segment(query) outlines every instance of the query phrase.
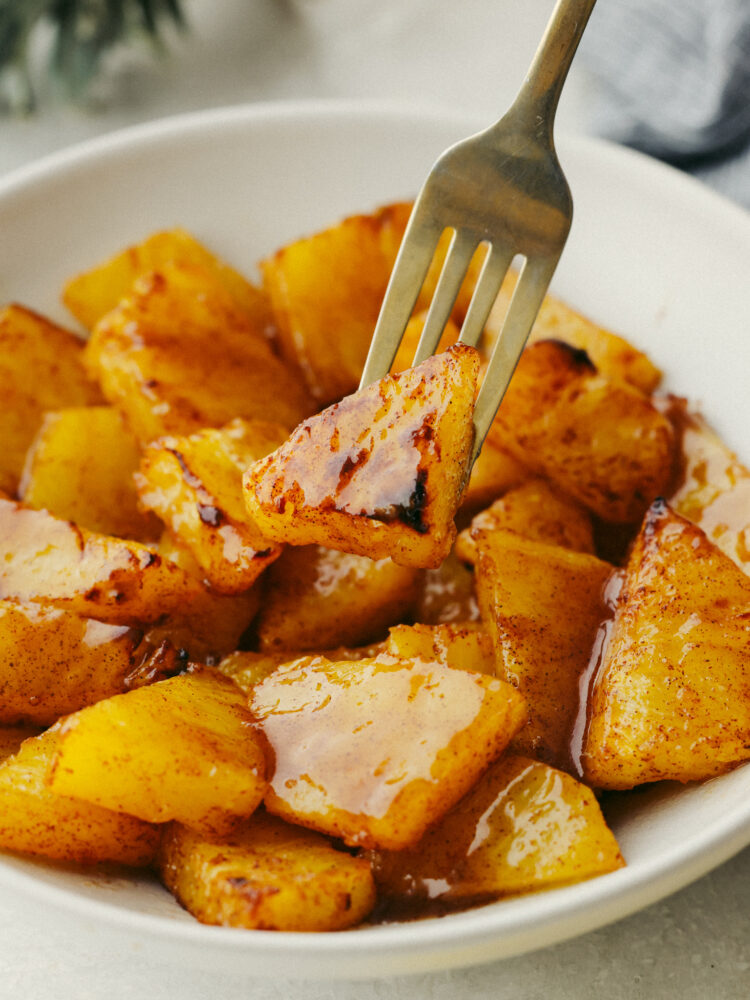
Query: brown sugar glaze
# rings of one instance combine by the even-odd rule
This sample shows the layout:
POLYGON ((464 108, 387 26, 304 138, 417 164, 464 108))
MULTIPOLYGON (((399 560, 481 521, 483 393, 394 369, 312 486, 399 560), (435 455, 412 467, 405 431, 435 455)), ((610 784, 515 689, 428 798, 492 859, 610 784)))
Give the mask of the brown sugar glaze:
POLYGON ((260 684, 251 706, 273 751, 276 762, 270 788, 282 799, 306 797, 307 789, 322 791, 325 802, 349 813, 383 817, 402 789, 412 782, 432 782, 438 753, 450 745, 456 734, 471 727, 486 697, 482 685, 467 684, 462 672, 416 662, 411 670, 398 661, 358 661, 333 673, 329 662, 312 657, 285 671, 283 681, 273 675, 275 691, 260 684), (428 715, 431 722, 429 729, 418 728, 428 715))
POLYGON ((714 434, 699 415, 690 411, 686 400, 675 396, 668 396, 659 400, 660 407, 676 428, 680 444, 669 497, 670 506, 700 526, 709 538, 744 570, 750 573, 750 471, 739 462, 736 457, 714 434))
MULTIPOLYGON (((300 466, 297 471, 294 452, 286 459, 285 478, 291 484, 304 483, 304 504, 313 508, 340 510, 351 515, 371 517, 384 522, 400 520, 421 533, 428 530, 421 517, 426 502, 424 456, 438 447, 433 438, 433 426, 437 416, 436 407, 422 413, 417 427, 411 413, 426 391, 424 384, 410 394, 403 393, 397 379, 391 379, 381 386, 377 406, 373 399, 346 399, 318 415, 317 433, 321 439, 315 455, 318 471, 314 477, 310 475, 310 454, 304 447, 300 449, 300 466), (342 448, 340 426, 348 411, 355 408, 360 411, 365 404, 370 411, 365 427, 351 443, 342 448), (388 447, 375 447, 377 441, 388 441, 388 447)), ((309 434, 309 429, 304 423, 295 434, 309 434)))
POLYGON ((569 747, 569 772, 579 780, 583 780, 583 769, 581 757, 584 745, 589 718, 589 707, 591 698, 612 632, 617 603, 625 581, 624 571, 616 570, 611 575, 605 585, 602 601, 604 615, 598 629, 587 664, 579 677, 579 698, 578 709, 573 723, 569 747))

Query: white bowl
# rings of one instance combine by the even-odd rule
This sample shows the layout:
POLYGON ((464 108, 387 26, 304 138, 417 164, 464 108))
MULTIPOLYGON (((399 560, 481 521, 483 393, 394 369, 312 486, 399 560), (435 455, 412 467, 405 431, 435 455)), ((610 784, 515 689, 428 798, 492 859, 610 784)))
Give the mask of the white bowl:
MULTIPOLYGON (((65 278, 157 229, 181 224, 245 271, 276 246, 350 214, 413 195, 438 152, 473 130, 477 123, 383 107, 319 104, 256 106, 186 116, 112 135, 22 170, 0 184, 0 301, 17 300, 64 320, 57 296, 65 278)), ((688 883, 750 843, 750 766, 699 786, 654 788, 634 797, 632 808, 615 822, 628 867, 583 884, 498 903, 455 916, 325 935, 252 932, 200 926, 149 879, 82 875, 38 862, 7 856, 0 861, 0 882, 5 890, 36 899, 65 919, 105 928, 153 958, 255 975, 363 977, 442 969, 508 956, 563 940, 633 912, 688 883)), ((746 460, 750 459, 749 322, 750 216, 679 174, 633 153, 588 139, 560 142, 560 154, 574 194, 577 218, 555 282, 556 291, 578 308, 629 337, 667 371, 667 386, 700 401, 706 414, 746 460)))

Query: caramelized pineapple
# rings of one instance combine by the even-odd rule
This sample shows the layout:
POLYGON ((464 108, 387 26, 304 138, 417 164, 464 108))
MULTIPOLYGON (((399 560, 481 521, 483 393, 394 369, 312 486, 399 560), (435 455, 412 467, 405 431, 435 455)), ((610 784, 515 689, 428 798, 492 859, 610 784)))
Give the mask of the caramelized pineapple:
POLYGON ((519 486, 529 479, 534 478, 534 474, 504 447, 498 435, 490 435, 483 444, 482 448, 473 465, 468 483, 463 494, 461 506, 462 511, 470 514, 484 509, 504 493, 519 486))
POLYGON ((128 295, 98 321, 86 348, 86 361, 92 373, 98 378, 107 401, 122 411, 135 435, 143 444, 166 434, 189 434, 206 427, 218 427, 237 417, 266 420, 292 427, 314 408, 298 376, 274 355, 267 341, 210 272, 194 266, 172 262, 138 279, 128 295))
MULTIPOLYGON (((662 373, 645 354, 637 349, 624 338, 596 324, 553 296, 548 294, 544 299, 531 331, 529 344, 542 340, 558 340, 586 353, 598 371, 608 379, 627 382, 646 394, 652 393, 660 384, 662 373)), ((490 352, 502 327, 518 277, 517 273, 511 270, 506 277, 486 325, 484 349, 490 352)))
POLYGON ((168 619, 167 637, 174 636, 174 645, 184 645, 192 651, 220 653, 232 650, 257 610, 259 595, 252 591, 231 598, 211 593, 199 579, 145 545, 90 532, 41 510, 33 510, 0 497, 0 598, 49 604, 82 616, 125 625, 156 623, 161 625, 168 619), (178 637, 181 627, 188 632, 184 644, 178 637))
POLYGON ((60 724, 39 736, 26 739, 16 753, 0 763, 0 849, 22 852, 65 861, 90 864, 108 861, 134 866, 148 866, 154 858, 160 837, 158 828, 137 818, 54 792, 46 784, 46 777, 57 750, 60 737, 60 724))
POLYGON ((285 441, 286 431, 281 425, 237 419, 219 429, 206 429, 188 436, 160 438, 146 447, 136 482, 142 504, 157 514, 192 553, 201 571, 214 590, 220 593, 239 593, 249 588, 264 569, 280 555, 281 547, 268 543, 247 511, 242 497, 242 476, 247 467, 285 441))
POLYGON ((235 829, 239 818, 249 816, 262 800, 266 787, 264 749, 248 715, 244 692, 217 671, 202 669, 101 701, 66 718, 60 726, 59 742, 49 776, 49 786, 56 794, 67 795, 155 823, 175 819, 202 832, 223 834, 235 829))
MULTIPOLYGON (((392 374, 400 372, 412 366, 413 360, 415 356, 424 327, 427 315, 427 311, 421 311, 413 316, 407 324, 399 344, 398 349, 390 370, 392 374)), ((439 353, 446 350, 459 339, 460 329, 449 317, 443 329, 440 340, 433 353, 439 353)))
POLYGON ((297 545, 315 543, 376 559, 388 556, 401 565, 438 566, 449 551, 456 533, 453 521, 463 486, 473 438, 472 416, 479 362, 478 354, 471 348, 458 344, 442 354, 433 356, 416 368, 384 378, 301 424, 282 448, 254 465, 245 476, 246 503, 262 532, 271 540, 297 545))
POLYGON ((400 566, 387 558, 375 560, 318 546, 305 546, 287 549, 264 577, 264 597, 253 627, 261 651, 286 650, 320 651, 337 646, 356 646, 382 638, 389 626, 410 616, 414 608, 419 571, 409 567, 400 566))
MULTIPOLYGON (((19 604, 2 600, 0 606, 0 724, 31 723, 41 726, 50 725, 63 715, 123 691, 149 672, 150 651, 142 642, 142 633, 126 626, 111 625, 78 616, 44 604, 19 604)), ((160 652, 159 673, 175 672, 179 666, 174 649, 160 652)))
POLYGON ((277 669, 253 689, 249 704, 274 754, 275 769, 265 801, 269 811, 291 821, 343 838, 346 844, 399 849, 410 846, 469 789, 486 767, 498 757, 524 720, 524 701, 512 686, 492 677, 431 662, 397 660, 390 657, 334 663, 319 657, 300 660, 277 669))
POLYGON ((681 445, 681 466, 678 484, 669 498, 670 507, 697 524, 715 544, 745 572, 750 574, 750 472, 699 414, 688 412, 683 400, 672 400, 668 415, 677 424, 681 445))
POLYGON ((459 534, 456 543, 456 553, 461 560, 474 564, 477 560, 475 533, 490 532, 499 529, 513 531, 529 539, 559 546, 581 552, 594 553, 593 529, 590 516, 578 503, 565 496, 544 480, 535 479, 509 491, 473 519, 470 527, 459 534))
POLYGON ((483 619, 495 645, 499 676, 515 684, 528 703, 528 722, 513 740, 512 749, 566 769, 570 766, 569 747, 579 707, 579 679, 588 665, 600 625, 607 616, 605 588, 613 567, 593 556, 522 538, 513 532, 498 530, 476 535, 479 558, 477 573, 478 598, 483 619))
POLYGON ((651 501, 665 490, 671 477, 674 437, 671 424, 641 392, 624 382, 612 382, 599 374, 585 353, 556 341, 541 341, 525 349, 488 436, 539 475, 546 478, 605 521, 630 523, 640 518, 651 501))
MULTIPOLYGON (((216 668, 249 695, 253 688, 282 665, 286 665, 309 658, 309 652, 283 650, 279 652, 256 652, 244 650, 238 650, 222 658, 216 668)), ((341 646, 324 651, 320 654, 330 661, 356 661, 380 656, 386 652, 386 641, 359 647, 351 647, 341 646)))
POLYGON ((15 493, 22 471, 26 453, 36 433, 45 411, 70 406, 83 406, 101 401, 101 393, 95 384, 88 379, 83 363, 83 343, 78 337, 28 309, 16 304, 0 309, 0 393, 4 402, 0 414, 0 492, 15 493))
POLYGON ((456 555, 455 547, 439 567, 425 571, 418 595, 415 620, 424 624, 459 623, 477 622, 481 618, 476 597, 474 572, 460 561, 456 555))
POLYGON ((292 931, 329 931, 346 929, 362 921, 375 905, 375 889, 369 862, 335 848, 327 837, 289 824, 260 810, 231 837, 207 837, 177 823, 171 824, 165 832, 160 850, 159 869, 163 882, 187 910, 203 923, 252 929, 292 931))
POLYGON ((139 507, 133 477, 139 465, 140 453, 136 441, 125 426, 120 413, 112 407, 69 407, 47 413, 29 451, 19 489, 19 498, 32 507, 45 509, 57 516, 93 531, 146 542, 158 539, 161 524, 154 515, 144 513, 139 507))
POLYGON ((586 780, 598 787, 622 789, 657 780, 697 781, 719 774, 750 757, 750 579, 694 525, 672 511, 662 500, 650 508, 627 567, 624 585, 617 604, 612 631, 593 685, 582 763, 586 780))
POLYGON ((458 669, 466 669, 490 675, 496 675, 496 660, 492 642, 488 634, 482 630, 478 623, 441 623, 433 626, 422 624, 396 626, 390 629, 389 637, 385 645, 385 652, 401 660, 417 660, 441 664, 458 669))
POLYGON ((355 391, 358 385, 395 255, 385 251, 381 234, 384 224, 393 225, 393 216, 387 213, 370 216, 353 216, 333 227, 285 246, 262 263, 265 286, 270 296, 279 332, 279 344, 285 358, 303 372, 309 388, 320 405, 328 405, 355 391))
POLYGON ((569 776, 535 760, 507 754, 490 768, 471 791, 411 849, 399 851, 377 851, 370 854, 379 894, 397 913, 429 903, 457 906, 569 884, 617 870, 624 864, 614 835, 609 831, 593 792, 569 776))
POLYGON ((116 307, 121 299, 127 296, 138 278, 174 263, 197 267, 209 275, 214 283, 218 284, 256 331, 263 333, 272 323, 270 304, 265 294, 222 260, 214 255, 194 237, 184 230, 178 228, 155 233, 140 243, 129 247, 114 257, 68 281, 63 292, 63 301, 75 317, 91 331, 101 317, 116 307))

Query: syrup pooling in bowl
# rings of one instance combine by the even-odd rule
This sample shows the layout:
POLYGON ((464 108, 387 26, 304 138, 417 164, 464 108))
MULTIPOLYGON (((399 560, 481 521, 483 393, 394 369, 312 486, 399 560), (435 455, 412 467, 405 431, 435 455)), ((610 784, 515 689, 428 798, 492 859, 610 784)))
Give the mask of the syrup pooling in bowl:
POLYGON ((567 775, 530 758, 508 754, 490 767, 471 792, 440 822, 430 830, 415 848, 399 851, 369 851, 382 901, 378 916, 384 920, 423 917, 462 909, 505 896, 534 891, 543 886, 560 885, 615 869, 624 864, 614 838, 604 823, 593 793, 567 775))
POLYGON ((700 415, 690 410, 687 400, 671 396, 662 401, 663 408, 679 434, 681 446, 678 450, 679 461, 670 498, 673 507, 701 527, 710 539, 747 572, 750 567, 750 472, 712 430, 700 415))
POLYGON ((612 632, 617 604, 625 582, 624 570, 616 570, 611 575, 605 585, 602 600, 603 617, 597 631, 588 662, 579 679, 579 706, 573 725, 570 743, 570 771, 580 779, 583 779, 582 753, 586 734, 591 698, 612 632))

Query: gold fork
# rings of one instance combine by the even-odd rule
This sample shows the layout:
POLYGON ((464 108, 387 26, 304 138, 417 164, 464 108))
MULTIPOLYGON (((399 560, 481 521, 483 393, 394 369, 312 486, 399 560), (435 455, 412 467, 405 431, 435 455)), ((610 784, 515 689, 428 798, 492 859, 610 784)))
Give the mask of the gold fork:
POLYGON ((570 191, 554 150, 553 121, 566 75, 596 0, 558 0, 524 83, 513 105, 499 123, 447 149, 434 164, 415 202, 388 285, 359 387, 383 377, 390 369, 434 255, 439 238, 446 229, 454 231, 412 364, 419 364, 435 351, 474 253, 481 244, 488 249, 461 331, 460 342, 475 347, 509 266, 516 255, 525 258, 504 323, 486 370, 474 411, 475 434, 472 461, 476 458, 505 392, 547 290, 570 230, 573 206, 570 191))

